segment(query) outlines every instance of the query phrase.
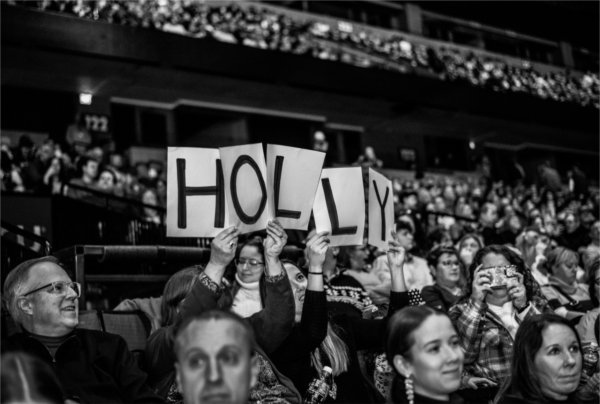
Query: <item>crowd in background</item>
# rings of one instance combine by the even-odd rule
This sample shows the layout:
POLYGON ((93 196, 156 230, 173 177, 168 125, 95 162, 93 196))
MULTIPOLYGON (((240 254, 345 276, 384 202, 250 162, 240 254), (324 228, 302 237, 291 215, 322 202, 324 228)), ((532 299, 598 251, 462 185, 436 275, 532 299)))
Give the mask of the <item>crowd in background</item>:
POLYGON ((101 146, 92 144, 91 136, 83 126, 70 125, 64 141, 58 142, 48 138, 40 144, 35 144, 29 136, 22 134, 14 148, 10 146, 9 138, 3 137, 1 141, 1 191, 43 194, 60 194, 92 202, 100 203, 103 195, 125 198, 128 202, 134 201, 161 208, 142 207, 136 212, 144 219, 158 224, 162 223, 162 218, 166 204, 166 162, 157 160, 139 161, 130 165, 127 153, 116 152, 113 141, 101 146), (93 193, 85 190, 98 191, 93 193))
POLYGON ((405 38, 400 33, 392 34, 364 30, 359 26, 341 21, 336 25, 309 19, 292 18, 288 15, 256 6, 223 5, 189 0, 91 1, 76 0, 70 1, 43 0, 19 3, 49 11, 68 13, 79 17, 131 26, 155 29, 200 38, 207 38, 259 48, 312 56, 317 58, 342 62, 364 67, 377 67, 407 73, 422 73, 445 80, 464 82, 496 91, 529 94, 542 98, 600 108, 600 80, 597 73, 574 74, 566 70, 559 72, 541 72, 526 60, 519 64, 510 63, 500 57, 491 57, 450 45, 436 47, 405 38))

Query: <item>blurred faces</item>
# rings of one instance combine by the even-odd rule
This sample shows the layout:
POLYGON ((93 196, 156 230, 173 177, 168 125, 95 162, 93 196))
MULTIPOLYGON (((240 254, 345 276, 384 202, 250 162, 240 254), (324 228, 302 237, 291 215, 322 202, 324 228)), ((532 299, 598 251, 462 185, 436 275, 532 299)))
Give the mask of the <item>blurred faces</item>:
MULTIPOLYGON (((66 287, 63 292, 59 293, 50 286, 24 297, 18 297, 18 306, 27 316, 23 326, 30 332, 44 336, 63 336, 71 332, 78 324, 78 295, 72 288, 66 287)), ((22 295, 48 284, 59 281, 71 283, 71 279, 63 269, 55 263, 43 262, 33 266, 30 270, 22 295)))
POLYGON ((82 169, 83 173, 83 177, 88 179, 91 180, 95 179, 98 171, 98 162, 94 160, 89 160, 82 169))
POLYGON ((406 250, 410 250, 413 246, 414 237, 412 232, 407 229, 400 229, 396 234, 396 240, 400 245, 402 247, 406 249, 406 250))
POLYGON ((295 315, 295 322, 298 323, 301 321, 302 311, 306 290, 308 283, 306 276, 294 265, 290 263, 284 263, 284 267, 287 273, 292 289, 294 297, 296 310, 295 315))
POLYGON ((569 257, 556 263, 552 269, 553 275, 557 278, 568 284, 572 284, 576 281, 577 271, 577 262, 575 258, 569 257))
POLYGON ((460 279, 460 269, 458 257, 454 254, 443 253, 438 259, 438 262, 434 273, 436 282, 442 286, 453 288, 457 286, 460 279))
POLYGON ((244 246, 241 251, 238 259, 236 262, 237 275, 242 282, 247 283, 258 282, 264 269, 264 260, 257 247, 253 246, 244 246))
POLYGON ((365 268, 368 256, 368 250, 366 246, 354 246, 349 248, 351 249, 350 254, 350 263, 351 269, 361 270, 365 268))
POLYGON ((483 224, 491 226, 495 224, 498 218, 497 207, 493 204, 489 203, 485 203, 482 209, 481 216, 481 221, 483 224))
POLYGON ((534 358, 535 370, 539 379, 541 389, 543 394, 547 397, 554 400, 565 400, 569 394, 573 393, 578 386, 580 379, 582 367, 582 356, 577 339, 573 331, 568 327, 562 324, 550 324, 547 328, 542 331, 543 340, 542 345, 534 358))
POLYGON ((469 237, 464 239, 461 245, 460 253, 460 257, 463 262, 467 267, 471 265, 474 256, 479 249, 479 244, 473 237, 469 237))
POLYGON ((413 333, 414 343, 404 359, 400 354, 394 357, 394 366, 403 376, 412 375, 415 393, 428 397, 440 400, 447 400, 449 394, 459 389, 463 365, 464 355, 460 345, 460 340, 448 317, 443 315, 430 315, 413 333))
POLYGON ((98 179, 98 186, 101 190, 110 191, 114 188, 115 184, 115 180, 114 175, 110 172, 106 170, 102 171, 98 179))
POLYGON ((565 228, 567 232, 567 233, 571 233, 575 231, 577 228, 579 224, 577 219, 575 215, 571 213, 566 216, 565 221, 565 228))
POLYGON ((192 322, 178 337, 178 344, 176 368, 176 377, 179 390, 183 396, 183 402, 187 404, 222 403, 242 404, 248 402, 249 389, 255 384, 258 371, 258 365, 255 358, 251 356, 252 349, 247 333, 243 326, 230 319, 212 319, 192 322))

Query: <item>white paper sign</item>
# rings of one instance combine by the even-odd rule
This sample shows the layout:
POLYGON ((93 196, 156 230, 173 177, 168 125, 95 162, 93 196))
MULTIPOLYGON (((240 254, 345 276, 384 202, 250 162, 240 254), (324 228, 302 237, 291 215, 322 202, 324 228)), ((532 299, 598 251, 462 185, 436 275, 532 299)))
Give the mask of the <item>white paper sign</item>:
POLYGON ((227 206, 230 223, 237 226, 241 233, 246 233, 265 229, 270 215, 270 209, 268 205, 266 173, 266 166, 261 143, 255 144, 219 148, 223 167, 227 206))
POLYGON ((313 210, 317 232, 328 231, 330 234, 331 246, 354 245, 362 245, 363 241, 365 217, 365 203, 361 167, 323 169, 314 202, 313 210))
POLYGON ((213 237, 226 227, 228 222, 225 200, 225 186, 222 175, 219 149, 169 147, 167 155, 167 215, 166 220, 168 237, 213 237))
POLYGON ((268 202, 269 206, 272 210, 271 217, 276 217, 284 228, 289 229, 307 230, 316 190, 318 185, 325 156, 325 153, 305 149, 267 144, 268 202))
POLYGON ((368 209, 368 244, 376 247, 383 251, 388 251, 388 243, 392 238, 391 234, 394 228, 394 214, 392 182, 381 174, 370 168, 369 169, 369 179, 368 184, 369 188, 368 209))

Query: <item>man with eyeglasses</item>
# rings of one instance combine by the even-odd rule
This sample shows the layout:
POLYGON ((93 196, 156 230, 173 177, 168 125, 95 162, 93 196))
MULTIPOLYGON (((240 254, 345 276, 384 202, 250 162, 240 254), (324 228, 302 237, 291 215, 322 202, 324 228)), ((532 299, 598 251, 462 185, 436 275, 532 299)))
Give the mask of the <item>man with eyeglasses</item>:
POLYGON ((83 403, 109 402, 114 403, 162 403, 161 399, 155 395, 146 384, 146 375, 139 369, 124 340, 120 336, 92 330, 78 329, 78 298, 81 292, 79 284, 71 281, 67 273, 60 267, 57 258, 48 256, 23 262, 12 270, 5 280, 3 292, 4 303, 15 321, 23 331, 11 336, 2 344, 2 351, 24 351, 37 357, 50 364, 55 371, 63 387, 67 399, 83 403))

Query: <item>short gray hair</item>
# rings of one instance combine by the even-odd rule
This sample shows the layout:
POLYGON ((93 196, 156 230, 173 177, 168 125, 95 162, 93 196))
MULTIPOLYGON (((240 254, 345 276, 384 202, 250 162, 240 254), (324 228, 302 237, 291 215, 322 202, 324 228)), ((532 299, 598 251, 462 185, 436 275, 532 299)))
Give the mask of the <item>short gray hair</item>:
POLYGON ((17 298, 24 293, 23 288, 28 279, 31 268, 38 264, 47 262, 59 265, 59 260, 53 256, 45 256, 39 258, 27 260, 16 266, 7 276, 3 288, 3 303, 8 310, 14 321, 20 324, 22 323, 21 319, 20 312, 17 306, 17 298))

